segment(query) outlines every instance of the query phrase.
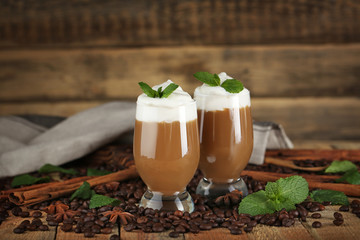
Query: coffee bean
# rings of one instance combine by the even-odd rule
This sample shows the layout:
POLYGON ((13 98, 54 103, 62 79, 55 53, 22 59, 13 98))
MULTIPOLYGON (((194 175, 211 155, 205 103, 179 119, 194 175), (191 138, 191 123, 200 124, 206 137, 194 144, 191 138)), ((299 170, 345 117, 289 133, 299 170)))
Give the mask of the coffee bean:
POLYGON ((253 229, 253 227, 249 226, 245 227, 244 226, 244 231, 247 233, 251 232, 253 229))
POLYGON ((85 232, 84 233, 84 237, 89 238, 91 238, 95 236, 95 235, 96 234, 91 231, 87 231, 85 232))
POLYGON ((296 221, 292 218, 285 218, 281 221, 281 225, 279 226, 283 225, 282 226, 288 227, 292 226, 295 222, 296 221))
POLYGON ((119 235, 118 235, 115 234, 111 236, 110 239, 111 240, 119 240, 120 239, 119 235))
POLYGON ((37 227, 35 224, 31 224, 26 226, 26 230, 33 231, 34 231, 38 228, 37 227))
POLYGON ((72 230, 72 225, 70 224, 64 224, 61 226, 61 230, 65 231, 63 232, 68 232, 72 230))
POLYGON ((174 212, 174 215, 180 218, 182 217, 184 213, 182 211, 178 210, 174 212))
POLYGON ((75 227, 74 230, 75 233, 82 233, 81 227, 75 227))
POLYGON ((57 226, 58 224, 58 222, 54 221, 48 221, 48 225, 51 226, 57 226))
POLYGON ((337 212, 334 213, 334 218, 337 220, 343 220, 343 215, 341 213, 337 212))
POLYGON ((29 220, 25 220, 21 222, 20 225, 29 225, 30 223, 30 221, 29 220))
POLYGON ((13 207, 15 208, 11 209, 12 214, 15 216, 19 216, 19 213, 23 211, 22 210, 20 207, 13 207))
POLYGON ((311 216, 311 217, 316 219, 321 218, 321 214, 319 213, 313 213, 311 216))
POLYGON ((164 231, 164 228, 162 224, 160 223, 155 223, 152 227, 153 232, 160 232, 164 231))
POLYGON ((342 205, 339 209, 339 211, 348 212, 349 210, 349 206, 346 205, 342 205))
POLYGON ((48 231, 49 229, 50 228, 46 225, 42 225, 37 228, 41 231, 48 231))
POLYGON ((312 227, 315 228, 319 228, 323 225, 320 223, 322 222, 316 221, 312 223, 312 227))
POLYGON ((205 223, 201 223, 199 226, 200 229, 203 230, 208 230, 212 229, 212 224, 205 223))
POLYGON ((26 211, 21 211, 23 212, 19 212, 19 216, 23 218, 29 217, 30 213, 26 211))
POLYGON ((200 212, 196 211, 194 211, 194 212, 190 214, 190 217, 193 219, 200 217, 201 219, 202 215, 200 212))
POLYGON ((334 225, 338 226, 342 225, 344 221, 339 219, 337 220, 336 218, 333 222, 334 225))
POLYGON ((350 205, 353 209, 354 208, 360 207, 360 201, 358 200, 353 200, 350 205))
POLYGON ((40 211, 36 211, 32 213, 32 217, 36 218, 40 218, 42 215, 42 213, 40 211))
POLYGON ((311 206, 309 209, 310 212, 315 212, 320 210, 319 206, 311 206))
POLYGON ((331 205, 332 202, 330 201, 325 201, 321 203, 325 206, 327 206, 331 205))
POLYGON ((101 227, 99 225, 94 225, 91 229, 93 230, 91 231, 97 234, 101 232, 101 227))
POLYGON ((25 232, 25 229, 21 228, 17 228, 19 227, 16 228, 12 231, 17 234, 20 234, 25 232))
POLYGON ((299 212, 296 210, 290 210, 289 212, 289 216, 299 217, 297 216, 299 216, 299 212))
POLYGON ((238 235, 242 234, 242 232, 240 228, 234 228, 230 230, 230 233, 234 235, 238 235))
POLYGON ((176 232, 181 233, 185 233, 186 231, 186 229, 182 226, 180 225, 176 227, 175 230, 176 232))
POLYGON ((174 238, 175 238, 179 237, 179 233, 174 231, 173 231, 169 233, 169 237, 174 238))

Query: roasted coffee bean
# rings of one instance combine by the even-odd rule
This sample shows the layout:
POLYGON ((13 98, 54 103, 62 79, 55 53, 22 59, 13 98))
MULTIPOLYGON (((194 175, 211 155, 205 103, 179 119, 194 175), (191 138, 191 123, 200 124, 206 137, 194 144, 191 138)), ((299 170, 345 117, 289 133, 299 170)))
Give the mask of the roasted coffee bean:
POLYGON ((95 218, 94 216, 87 216, 85 217, 84 218, 84 222, 92 222, 96 219, 95 218))
POLYGON ((37 228, 38 227, 34 224, 29 224, 31 225, 27 225, 26 230, 33 231, 35 231, 37 228))
POLYGON ((339 209, 339 211, 348 212, 349 210, 349 206, 346 205, 342 205, 339 209))
POLYGON ((70 224, 64 224, 61 226, 61 230, 65 231, 63 232, 68 232, 72 230, 72 225, 70 224))
POLYGON ((51 226, 57 226, 58 224, 58 222, 56 221, 48 221, 48 225, 51 226))
POLYGON ((352 208, 356 208, 360 207, 360 200, 353 200, 350 205, 352 208))
POLYGON ((85 228, 92 228, 90 227, 94 226, 94 222, 92 222, 88 221, 90 222, 85 222, 84 225, 85 228))
POLYGON ((323 225, 320 223, 322 222, 316 221, 312 223, 312 227, 315 228, 319 228, 323 225))
POLYGON ((184 227, 181 225, 180 225, 176 227, 175 230, 176 232, 181 233, 185 233, 186 231, 185 227, 184 227))
POLYGON ((249 226, 245 227, 244 226, 244 231, 247 233, 251 232, 253 229, 253 227, 249 226))
POLYGON ((114 224, 110 222, 108 223, 107 224, 106 222, 105 227, 109 228, 113 228, 114 226, 114 224))
POLYGON ((343 224, 344 221, 340 219, 335 219, 333 222, 334 225, 339 226, 342 224, 343 224))
POLYGON ((321 203, 325 206, 327 206, 331 205, 332 202, 330 201, 325 201, 321 203))
MULTIPOLYGON (((125 227, 124 225, 124 230, 128 232, 130 232, 134 230, 136 228, 134 224, 129 223, 129 225, 128 223, 125 227)), ((108 229, 110 229, 109 227, 108 229)))
POLYGON ((12 214, 15 216, 19 216, 19 213, 23 211, 22 210, 20 207, 13 207, 15 208, 11 209, 12 214))
POLYGON ((279 226, 283 225, 282 226, 288 227, 292 226, 295 222, 296 221, 292 218, 285 218, 281 221, 281 225, 279 226))
POLYGON ((32 213, 32 217, 36 218, 40 218, 42 215, 42 213, 40 211, 36 211, 32 213))
POLYGON ((84 237, 89 238, 91 238, 95 236, 95 235, 96 234, 91 231, 87 231, 85 232, 84 233, 84 237))
POLYGON ((296 210, 290 210, 289 212, 289 216, 299 217, 297 216, 299 216, 299 212, 296 210))
POLYGON ((301 205, 297 205, 297 207, 296 208, 299 213, 300 216, 302 217, 306 217, 308 215, 308 211, 302 206, 301 205))
POLYGON ((95 219, 95 224, 100 225, 98 226, 102 227, 106 224, 104 222, 98 219, 96 221, 95 219))
POLYGON ((110 239, 111 240, 119 240, 120 239, 119 235, 118 235, 115 234, 111 236, 110 239))
POLYGON ((97 234, 101 232, 101 227, 97 225, 94 225, 91 229, 93 230, 91 231, 97 234))
POLYGON ((208 230, 212 229, 212 224, 206 223, 201 223, 199 226, 200 229, 203 230, 208 230))
POLYGON ((190 225, 190 227, 189 231, 192 233, 199 233, 200 230, 199 227, 193 224, 194 225, 190 225))
POLYGON ((319 206, 314 206, 314 205, 310 207, 309 210, 311 212, 315 212, 320 210, 319 206))
POLYGON ((360 212, 360 207, 355 207, 357 208, 353 208, 351 212, 355 214, 359 214, 360 212))
POLYGON ((12 231, 17 234, 20 234, 25 232, 25 229, 21 228, 17 228, 19 227, 16 228, 12 231))
POLYGON ((183 211, 178 210, 177 209, 174 213, 174 215, 180 218, 185 214, 182 212, 183 211))
POLYGON ((148 208, 147 207, 144 211, 144 215, 148 216, 149 215, 154 215, 155 213, 154 209, 148 208))
POLYGON ((26 211, 21 211, 23 212, 19 212, 19 216, 23 218, 29 217, 30 213, 26 211))
POLYGON ((337 220, 343 220, 343 215, 341 213, 337 212, 334 213, 334 218, 337 220))
POLYGON ((325 206, 323 204, 319 204, 318 206, 320 211, 321 211, 325 210, 325 206))
POLYGON ((75 233, 82 233, 81 227, 75 227, 74 230, 75 233))
POLYGON ((225 222, 221 224, 221 226, 226 228, 230 226, 232 224, 229 222, 225 222))
POLYGON ((238 235, 242 234, 242 232, 240 228, 234 228, 230 230, 230 233, 234 235, 238 235))
POLYGON ((29 220, 25 220, 21 222, 20 225, 29 225, 30 223, 30 221, 29 220))
POLYGON ((316 219, 321 218, 321 214, 319 213, 313 213, 311 216, 311 217, 316 219))
POLYGON ((169 233, 169 237, 174 238, 175 238, 179 237, 179 233, 174 231, 173 231, 169 233))
POLYGON ((200 212, 196 211, 194 211, 194 212, 190 214, 190 217, 193 219, 200 217, 201 219, 202 215, 200 212))
POLYGON ((155 223, 152 227, 152 231, 155 232, 160 232, 164 231, 164 228, 162 224, 160 223, 155 223))
POLYGON ((46 225, 42 225, 37 228, 41 231, 48 231, 49 229, 50 228, 46 225))

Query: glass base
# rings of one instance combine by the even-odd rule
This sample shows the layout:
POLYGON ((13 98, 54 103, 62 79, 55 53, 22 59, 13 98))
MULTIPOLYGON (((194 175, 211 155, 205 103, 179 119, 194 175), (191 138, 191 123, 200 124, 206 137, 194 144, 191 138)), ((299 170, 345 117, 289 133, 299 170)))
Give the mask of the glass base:
POLYGON ((160 193, 147 190, 144 194, 140 202, 140 207, 156 209, 161 210, 169 210, 174 211, 178 210, 190 213, 194 211, 194 204, 190 195, 187 191, 185 191, 176 195, 168 196, 163 195, 160 193))
POLYGON ((246 185, 242 178, 240 178, 232 182, 228 183, 220 183, 212 182, 212 181, 205 178, 203 178, 199 183, 196 190, 196 193, 209 198, 213 199, 231 192, 235 190, 238 190, 242 192, 244 197, 248 195, 248 190, 246 185))

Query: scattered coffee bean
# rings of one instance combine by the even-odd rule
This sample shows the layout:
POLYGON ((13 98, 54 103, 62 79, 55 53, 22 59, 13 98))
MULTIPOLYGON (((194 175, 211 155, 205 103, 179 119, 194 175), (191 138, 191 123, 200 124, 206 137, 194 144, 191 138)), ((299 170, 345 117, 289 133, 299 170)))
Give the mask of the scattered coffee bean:
POLYGON ((95 236, 95 235, 96 234, 91 231, 87 231, 85 232, 84 233, 84 237, 89 238, 91 238, 95 236))
POLYGON ((344 221, 340 219, 335 219, 333 222, 334 225, 338 226, 342 225, 344 221))
POLYGON ((202 223, 201 223, 199 227, 201 230, 208 230, 212 229, 212 224, 202 223))
POLYGON ((29 217, 30 213, 26 211, 21 211, 23 212, 19 212, 19 216, 23 218, 29 217))
POLYGON ((25 229, 21 228, 17 228, 19 227, 16 228, 12 231, 17 234, 20 234, 25 232, 25 229))
POLYGON ((72 230, 72 225, 70 224, 64 224, 61 226, 61 230, 65 231, 63 232, 68 232, 72 230))
POLYGON ((152 227, 153 232, 160 232, 164 231, 164 228, 162 224, 160 223, 155 223, 152 227))
POLYGON ((315 228, 320 228, 322 226, 321 222, 317 221, 315 221, 314 223, 313 221, 312 227, 315 228))
POLYGON ((337 220, 343 220, 343 215, 341 213, 337 212, 334 213, 334 218, 337 220))
POLYGON ((244 227, 244 231, 247 233, 251 232, 253 229, 253 227, 252 227, 246 226, 248 227, 244 227))
POLYGON ((42 213, 40 211, 36 211, 32 213, 32 217, 36 218, 40 218, 42 215, 42 213))
POLYGON ((346 205, 342 205, 339 209, 339 211, 348 212, 349 210, 349 206, 346 205))
POLYGON ((230 230, 230 233, 234 235, 238 235, 242 234, 242 232, 240 228, 234 228, 230 230))
POLYGON ((179 237, 179 233, 174 231, 173 231, 169 233, 169 237, 174 238, 175 238, 179 237))
POLYGON ((12 214, 15 216, 19 216, 19 213, 23 211, 22 210, 20 207, 13 207, 15 208, 11 209, 12 214))
POLYGON ((38 229, 41 231, 48 231, 49 229, 50 228, 46 225, 41 225, 41 227, 40 225, 38 229))
POLYGON ((319 213, 313 213, 311 216, 311 217, 316 219, 321 218, 321 214, 319 213))

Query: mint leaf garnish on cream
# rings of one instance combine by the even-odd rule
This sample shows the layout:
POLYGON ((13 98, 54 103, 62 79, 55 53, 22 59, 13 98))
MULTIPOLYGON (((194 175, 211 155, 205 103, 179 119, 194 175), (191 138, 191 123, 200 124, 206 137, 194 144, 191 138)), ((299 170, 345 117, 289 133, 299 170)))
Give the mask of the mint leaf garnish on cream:
POLYGON ((173 83, 169 84, 162 92, 162 87, 158 88, 158 90, 157 91, 152 89, 149 85, 143 82, 138 82, 139 85, 143 91, 148 97, 155 98, 166 98, 171 95, 171 93, 175 91, 179 86, 173 83))
POLYGON ((217 74, 213 74, 206 72, 198 72, 193 75, 193 76, 200 81, 210 86, 216 87, 219 86, 225 89, 227 92, 232 93, 237 93, 241 92, 244 88, 242 83, 239 81, 235 79, 227 79, 221 83, 220 78, 217 74))

